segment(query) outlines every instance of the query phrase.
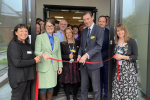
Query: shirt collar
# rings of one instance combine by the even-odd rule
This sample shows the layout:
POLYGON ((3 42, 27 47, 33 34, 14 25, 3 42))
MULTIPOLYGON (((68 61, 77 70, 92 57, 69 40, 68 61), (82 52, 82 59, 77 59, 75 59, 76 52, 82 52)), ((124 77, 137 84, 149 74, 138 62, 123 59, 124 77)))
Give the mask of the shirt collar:
MULTIPOLYGON (((92 30, 94 25, 94 21, 90 28, 92 30)), ((89 28, 88 27, 88 29, 89 29, 89 28)))
POLYGON ((47 34, 49 38, 53 38, 53 33, 51 37, 47 32, 47 34))

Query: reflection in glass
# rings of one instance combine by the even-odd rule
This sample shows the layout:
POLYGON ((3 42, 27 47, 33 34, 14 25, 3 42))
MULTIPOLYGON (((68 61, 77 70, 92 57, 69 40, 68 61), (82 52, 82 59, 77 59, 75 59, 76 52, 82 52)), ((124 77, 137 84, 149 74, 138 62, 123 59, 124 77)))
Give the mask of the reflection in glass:
POLYGON ((8 43, 12 40, 13 34, 12 35, 14 27, 18 24, 22 22, 22 0, 15 0, 15 3, 14 0, 0 0, 0 100, 10 100, 11 93, 11 89, 8 83, 8 79, 7 74, 8 70, 7 53, 7 49, 8 43))
POLYGON ((123 15, 122 22, 126 25, 129 32, 130 37, 133 38, 137 42, 138 46, 138 52, 139 50, 138 56, 139 54, 137 62, 138 72, 137 77, 138 75, 138 85, 140 90, 142 90, 142 92, 146 94, 147 84, 147 56, 148 50, 147 52, 148 34, 148 23, 149 14, 149 0, 123 0, 123 15), (144 2, 144 7, 143 5, 144 2))

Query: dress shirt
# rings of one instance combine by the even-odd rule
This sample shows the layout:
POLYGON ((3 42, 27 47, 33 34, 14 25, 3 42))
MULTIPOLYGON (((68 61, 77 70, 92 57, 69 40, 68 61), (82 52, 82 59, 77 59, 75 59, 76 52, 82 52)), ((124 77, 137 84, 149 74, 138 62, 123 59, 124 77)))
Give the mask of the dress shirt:
POLYGON ((109 26, 107 28, 109 31, 109 26))
POLYGON ((61 42, 65 40, 64 37, 63 33, 59 30, 58 29, 57 33, 55 33, 53 34, 59 37, 60 41, 61 42))
POLYGON ((52 36, 50 36, 47 32, 47 36, 48 35, 51 46, 51 47, 53 51, 54 45, 54 38, 52 33, 52 36))
MULTIPOLYGON (((47 32, 47 36, 48 35, 51 46, 51 47, 53 51, 54 45, 54 38, 52 33, 52 36, 50 36, 47 32)), ((52 59, 51 62, 53 62, 52 59)))
MULTIPOLYGON (((90 28, 91 29, 90 32, 90 36, 94 25, 94 21, 90 28)), ((89 55, 87 54, 89 53, 84 53, 88 55, 88 59, 90 59, 89 55)), ((80 56, 81 58, 81 55, 77 55, 80 56)), ((88 29, 89 29, 89 28, 88 27, 88 29)), ((88 36, 88 33, 87 34, 88 36)))
MULTIPOLYGON (((94 21, 90 28, 90 35, 91 35, 92 30, 94 25, 94 21)), ((88 54, 89 53, 85 53, 88 55, 88 60, 90 58, 88 54)), ((89 28, 88 27, 88 29, 89 29, 89 28)), ((87 35, 88 35, 88 34, 87 33, 87 35)), ((89 37, 90 37, 90 36, 89 36, 89 37)))

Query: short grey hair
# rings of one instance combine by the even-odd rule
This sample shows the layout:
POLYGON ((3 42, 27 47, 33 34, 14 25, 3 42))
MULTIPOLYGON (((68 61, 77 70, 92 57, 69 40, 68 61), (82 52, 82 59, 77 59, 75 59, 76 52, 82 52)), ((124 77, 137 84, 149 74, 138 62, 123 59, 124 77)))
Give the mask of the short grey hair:
POLYGON ((63 19, 59 22, 59 26, 61 22, 64 21, 65 21, 67 25, 68 25, 67 21, 64 19, 63 19))

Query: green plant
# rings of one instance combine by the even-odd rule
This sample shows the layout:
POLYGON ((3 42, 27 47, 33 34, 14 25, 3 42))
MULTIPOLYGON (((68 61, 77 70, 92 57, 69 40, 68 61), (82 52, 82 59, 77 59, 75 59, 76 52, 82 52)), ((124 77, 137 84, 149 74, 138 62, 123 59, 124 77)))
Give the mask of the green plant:
POLYGON ((3 65, 9 64, 8 63, 8 62, 6 58, 5 58, 1 60, 0 59, 0 64, 3 65))
POLYGON ((0 50, 7 50, 7 47, 0 47, 0 50))

